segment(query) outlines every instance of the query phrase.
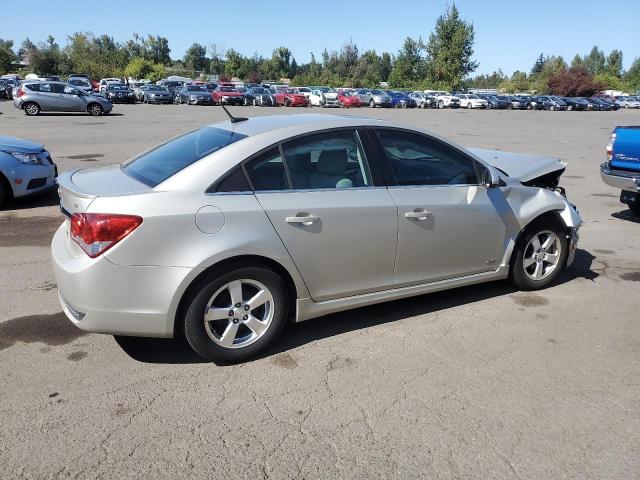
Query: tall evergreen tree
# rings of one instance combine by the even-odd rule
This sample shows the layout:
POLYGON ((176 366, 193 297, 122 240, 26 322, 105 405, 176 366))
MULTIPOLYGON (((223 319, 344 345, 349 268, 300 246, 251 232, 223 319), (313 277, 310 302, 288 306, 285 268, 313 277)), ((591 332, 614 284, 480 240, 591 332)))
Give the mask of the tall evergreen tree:
POLYGON ((428 76, 431 81, 447 85, 451 89, 462 88, 465 77, 477 69, 479 63, 472 59, 474 51, 473 47, 475 34, 473 25, 461 19, 458 9, 455 4, 447 8, 446 12, 438 18, 434 32, 430 36, 426 47, 428 63, 428 76))

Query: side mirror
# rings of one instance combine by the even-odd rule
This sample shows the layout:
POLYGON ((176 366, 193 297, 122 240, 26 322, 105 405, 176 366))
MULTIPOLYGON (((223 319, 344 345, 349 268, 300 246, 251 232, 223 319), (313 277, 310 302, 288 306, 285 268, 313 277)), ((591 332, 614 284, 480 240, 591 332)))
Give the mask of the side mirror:
POLYGON ((487 188, 496 188, 500 185, 500 180, 497 172, 493 167, 487 166, 482 165, 482 170, 480 175, 481 177, 481 183, 487 188))

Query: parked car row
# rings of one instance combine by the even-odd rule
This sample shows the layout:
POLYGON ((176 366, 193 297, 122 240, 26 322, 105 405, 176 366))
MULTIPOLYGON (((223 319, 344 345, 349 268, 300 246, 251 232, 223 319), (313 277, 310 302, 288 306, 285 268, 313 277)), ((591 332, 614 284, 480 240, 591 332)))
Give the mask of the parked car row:
POLYGON ((164 80, 154 83, 147 81, 133 81, 128 83, 118 78, 104 78, 97 83, 84 74, 69 75, 68 82, 44 79, 22 80, 15 75, 8 75, 0 78, 0 98, 13 99, 16 107, 22 109, 29 115, 50 111, 85 111, 97 115, 110 112, 114 103, 153 103, 199 105, 236 105, 340 108, 375 107, 386 108, 446 108, 527 110, 607 111, 623 108, 640 108, 640 97, 634 96, 609 97, 599 94, 592 97, 563 97, 552 95, 507 95, 436 91, 430 90, 409 92, 385 89, 351 88, 331 88, 326 86, 244 85, 196 81, 164 80))

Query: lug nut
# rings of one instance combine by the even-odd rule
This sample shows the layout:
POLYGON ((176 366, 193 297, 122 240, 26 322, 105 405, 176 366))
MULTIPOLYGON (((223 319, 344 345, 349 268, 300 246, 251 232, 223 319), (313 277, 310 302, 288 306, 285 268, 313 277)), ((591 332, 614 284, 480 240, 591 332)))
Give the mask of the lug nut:
POLYGON ((249 305, 245 305, 244 309, 247 311, 250 310, 250 306, 249 305))
POLYGON ((243 320, 247 320, 248 319, 248 315, 245 315, 243 318, 243 320))
POLYGON ((230 317, 233 316, 234 313, 233 310, 229 310, 229 313, 228 314, 230 317))
POLYGON ((234 318, 233 321, 234 324, 236 324, 240 321, 236 318, 234 318))
POLYGON ((242 305, 240 303, 236 303, 235 306, 237 308, 238 308, 242 305))

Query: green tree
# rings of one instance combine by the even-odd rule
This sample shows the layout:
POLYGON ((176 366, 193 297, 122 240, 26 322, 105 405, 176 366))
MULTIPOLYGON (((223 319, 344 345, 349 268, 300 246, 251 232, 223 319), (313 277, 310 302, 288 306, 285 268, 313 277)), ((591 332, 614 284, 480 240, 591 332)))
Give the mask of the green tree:
POLYGON ((627 71, 624 76, 625 82, 633 89, 637 91, 640 90, 640 57, 636 57, 631 66, 627 71))
POLYGON ((196 71, 202 71, 207 70, 209 62, 206 56, 206 48, 198 43, 194 43, 186 50, 183 60, 186 68, 196 71))
POLYGON ((13 41, 0 39, 0 73, 3 74, 9 72, 13 63, 17 60, 17 56, 13 50, 13 41))
POLYGON ((604 72, 611 75, 615 76, 619 78, 622 76, 623 64, 623 55, 620 50, 614 49, 609 54, 606 59, 604 72))
POLYGON ((465 79, 469 74, 476 70, 479 64, 472 59, 474 51, 473 47, 475 34, 473 25, 461 19, 458 9, 455 4, 447 8, 446 12, 438 18, 434 32, 430 36, 426 48, 428 64, 428 77, 432 82, 446 84, 452 89, 458 89, 462 87, 465 79))
POLYGON ((161 63, 154 63, 140 57, 134 57, 124 69, 124 76, 135 79, 148 79, 155 82, 165 77, 165 66, 161 63))
POLYGON ((243 78, 247 72, 243 72, 243 63, 244 57, 237 51, 233 49, 229 49, 226 53, 226 60, 224 66, 224 72, 228 75, 232 77, 238 77, 243 78))
POLYGON ((605 65, 606 61, 604 53, 596 46, 594 46, 588 55, 583 58, 582 64, 590 75, 594 75, 603 72, 605 69, 605 65))
POLYGON ((541 73, 543 68, 546 61, 546 60, 543 54, 541 53, 535 62, 531 70, 531 74, 533 75, 541 73))

